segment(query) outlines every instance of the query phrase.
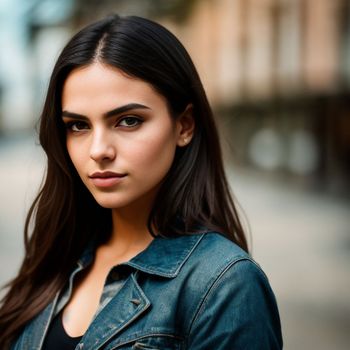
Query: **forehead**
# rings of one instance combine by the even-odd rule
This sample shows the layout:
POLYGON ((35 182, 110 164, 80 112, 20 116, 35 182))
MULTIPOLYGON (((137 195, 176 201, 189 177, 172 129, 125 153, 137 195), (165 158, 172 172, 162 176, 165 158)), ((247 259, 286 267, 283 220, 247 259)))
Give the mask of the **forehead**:
POLYGON ((153 106, 159 106, 167 103, 165 98, 154 89, 152 85, 140 79, 128 75, 124 72, 116 68, 100 63, 93 63, 91 65, 73 70, 66 79, 63 86, 62 95, 62 109, 75 110, 86 110, 90 108, 94 105, 104 106, 106 108, 115 107, 119 105, 135 102, 153 106))

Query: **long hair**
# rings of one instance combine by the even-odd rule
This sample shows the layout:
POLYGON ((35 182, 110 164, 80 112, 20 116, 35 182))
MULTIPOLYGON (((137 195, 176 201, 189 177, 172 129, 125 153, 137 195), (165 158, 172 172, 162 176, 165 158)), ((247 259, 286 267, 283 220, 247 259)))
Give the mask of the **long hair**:
POLYGON ((114 15, 85 27, 71 39, 61 53, 53 70, 41 118, 40 131, 40 142, 47 155, 46 178, 40 191, 29 211, 25 225, 25 256, 17 277, 7 284, 8 291, 2 301, 0 312, 0 347, 5 348, 21 331, 26 323, 41 311, 64 285, 72 268, 89 241, 98 237, 102 240, 107 239, 112 227, 111 210, 100 207, 83 184, 73 166, 66 149, 66 133, 61 117, 61 97, 63 85, 67 77, 74 69, 92 64, 97 61, 118 68, 127 74, 150 83, 166 100, 173 119, 178 116, 192 103, 196 130, 189 145, 176 149, 175 159, 158 193, 149 218, 148 227, 153 235, 176 236, 183 234, 195 234, 201 228, 218 231, 247 251, 247 242, 225 176, 218 135, 212 112, 198 74, 186 50, 174 35, 157 23, 136 16, 122 17, 114 15))

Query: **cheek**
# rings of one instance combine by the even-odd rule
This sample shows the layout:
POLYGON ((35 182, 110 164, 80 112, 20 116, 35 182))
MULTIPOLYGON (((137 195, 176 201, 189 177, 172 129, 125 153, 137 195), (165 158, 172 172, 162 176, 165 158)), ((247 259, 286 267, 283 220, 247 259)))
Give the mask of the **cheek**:
POLYGON ((78 173, 80 173, 82 169, 81 168, 84 163, 85 163, 84 158, 83 147, 80 147, 79 144, 74 143, 72 140, 68 139, 66 145, 68 154, 72 162, 78 173))
POLYGON ((153 176, 164 177, 171 166, 173 161, 176 147, 176 143, 174 135, 170 132, 156 135, 152 138, 146 138, 136 143, 132 150, 134 165, 138 170, 142 171, 139 175, 146 177, 153 176))

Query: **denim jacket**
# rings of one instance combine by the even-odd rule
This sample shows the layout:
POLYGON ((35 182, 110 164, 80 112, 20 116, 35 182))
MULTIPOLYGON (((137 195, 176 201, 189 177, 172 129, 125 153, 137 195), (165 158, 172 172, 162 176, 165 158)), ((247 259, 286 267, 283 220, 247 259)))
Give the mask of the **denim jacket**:
MULTIPOLYGON (((265 274, 249 255, 232 242, 217 233, 208 232, 199 234, 182 236, 177 238, 155 238, 148 248, 129 261, 114 267, 114 273, 128 271, 125 281, 119 291, 95 317, 76 348, 94 350, 100 349, 109 350, 115 349, 192 350, 267 350, 282 349, 282 341, 280 321, 276 301, 265 274)), ((52 317, 57 311, 58 293, 56 298, 24 328, 23 332, 13 345, 12 350, 40 350, 52 317)), ((80 260, 70 279, 92 259, 87 252, 80 260)))

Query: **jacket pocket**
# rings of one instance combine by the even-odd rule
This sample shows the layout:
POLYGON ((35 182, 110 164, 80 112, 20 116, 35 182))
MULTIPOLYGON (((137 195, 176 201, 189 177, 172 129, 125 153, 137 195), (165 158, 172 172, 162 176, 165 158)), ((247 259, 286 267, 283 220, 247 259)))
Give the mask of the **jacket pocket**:
POLYGON ((132 348, 133 349, 142 349, 147 350, 145 349, 152 350, 161 350, 161 349, 157 347, 158 348, 152 347, 154 346, 150 347, 149 345, 139 342, 135 342, 132 348))
POLYGON ((105 349, 112 350, 171 350, 179 350, 183 349, 182 345, 183 341, 180 337, 174 336, 169 334, 165 335, 156 334, 154 335, 148 335, 137 339, 131 340, 126 343, 112 343, 105 349))

